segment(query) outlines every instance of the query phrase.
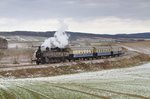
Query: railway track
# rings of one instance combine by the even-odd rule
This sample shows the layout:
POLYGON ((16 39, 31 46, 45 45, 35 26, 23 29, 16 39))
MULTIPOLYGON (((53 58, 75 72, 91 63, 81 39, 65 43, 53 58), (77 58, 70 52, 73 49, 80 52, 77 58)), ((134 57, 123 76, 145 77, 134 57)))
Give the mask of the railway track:
POLYGON ((64 66, 75 65, 79 63, 91 64, 96 63, 101 63, 105 61, 106 60, 111 61, 120 60, 124 58, 129 58, 133 56, 138 55, 136 52, 128 51, 130 52, 126 52, 125 54, 118 57, 108 58, 99 59, 89 60, 82 60, 78 61, 66 62, 56 63, 48 64, 44 64, 36 65, 35 63, 33 64, 28 64, 30 63, 26 64, 5 64, 0 66, 0 71, 5 71, 14 70, 25 69, 36 68, 40 68, 55 67, 64 66))

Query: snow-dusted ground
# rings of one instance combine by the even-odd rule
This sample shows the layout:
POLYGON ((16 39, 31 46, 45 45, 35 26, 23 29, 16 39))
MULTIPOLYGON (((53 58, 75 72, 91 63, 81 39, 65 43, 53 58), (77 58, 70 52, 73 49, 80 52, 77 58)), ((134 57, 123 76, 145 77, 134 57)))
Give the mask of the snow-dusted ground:
POLYGON ((121 46, 123 47, 129 50, 129 51, 133 51, 146 54, 150 54, 150 46, 146 47, 148 48, 135 47, 121 46))
POLYGON ((8 40, 9 41, 18 41, 16 42, 21 41, 43 41, 47 38, 46 37, 42 37, 34 36, 0 36, 1 37, 2 37, 8 40))
POLYGON ((22 43, 9 43, 8 46, 9 50, 11 48, 28 48, 29 47, 26 43, 20 44, 22 43))
POLYGON ((5 79, 7 78, 0 79, 0 92, 0 93, 4 92, 1 89, 9 91, 8 92, 8 93, 12 91, 13 92, 12 94, 19 95, 16 97, 24 97, 28 95, 28 98, 34 97, 36 99, 41 99, 35 97, 34 94, 38 94, 41 98, 47 97, 46 99, 50 98, 51 97, 55 97, 55 99, 70 99, 75 98, 88 99, 101 99, 99 98, 106 99, 150 99, 150 63, 147 63, 147 64, 130 68, 114 69, 95 72, 82 73, 76 74, 66 75, 51 77, 30 78, 22 79, 5 79), (20 92, 24 92, 23 95, 18 94, 16 94, 20 92))

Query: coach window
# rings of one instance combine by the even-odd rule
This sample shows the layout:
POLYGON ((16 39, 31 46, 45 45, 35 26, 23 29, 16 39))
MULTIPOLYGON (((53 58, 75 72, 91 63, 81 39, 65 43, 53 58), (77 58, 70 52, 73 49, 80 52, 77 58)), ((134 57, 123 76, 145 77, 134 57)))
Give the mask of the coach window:
POLYGON ((81 54, 82 53, 79 49, 79 54, 81 54))
POLYGON ((80 53, 79 49, 77 53, 80 54, 80 53))
POLYGON ((80 53, 78 52, 80 51, 76 50, 76 54, 80 53))

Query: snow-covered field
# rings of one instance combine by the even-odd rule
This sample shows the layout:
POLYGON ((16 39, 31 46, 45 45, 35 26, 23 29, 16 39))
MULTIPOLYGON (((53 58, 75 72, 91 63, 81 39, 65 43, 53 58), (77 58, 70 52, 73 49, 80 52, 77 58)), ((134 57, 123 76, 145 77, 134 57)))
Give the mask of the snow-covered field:
POLYGON ((150 99, 150 63, 147 63, 147 64, 130 68, 118 69, 107 70, 95 72, 91 72, 85 73, 66 75, 51 77, 30 78, 22 79, 5 79, 7 78, 0 79, 0 99, 150 99))

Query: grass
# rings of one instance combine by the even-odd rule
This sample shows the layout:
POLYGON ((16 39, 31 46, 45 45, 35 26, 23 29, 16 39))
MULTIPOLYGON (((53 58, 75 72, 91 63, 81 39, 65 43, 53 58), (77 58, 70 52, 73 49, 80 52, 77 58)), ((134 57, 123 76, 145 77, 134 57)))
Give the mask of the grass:
POLYGON ((88 83, 80 83, 80 81, 75 83, 67 83, 69 82, 63 83, 51 83, 51 81, 18 81, 16 82, 12 81, 2 84, 9 90, 5 90, 2 88, 0 88, 0 99, 121 99, 131 99, 148 99, 150 91, 148 87, 150 82, 147 80, 142 80, 144 81, 139 80, 133 81, 135 80, 129 81, 115 81, 117 82, 109 81, 94 81, 93 79, 93 82, 88 83))

